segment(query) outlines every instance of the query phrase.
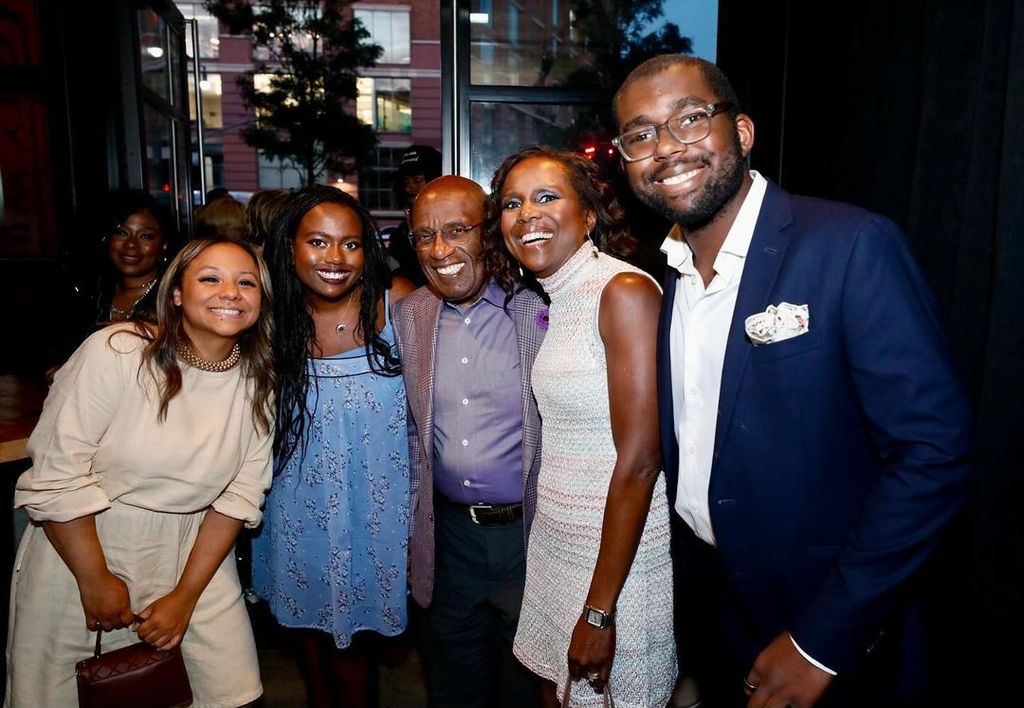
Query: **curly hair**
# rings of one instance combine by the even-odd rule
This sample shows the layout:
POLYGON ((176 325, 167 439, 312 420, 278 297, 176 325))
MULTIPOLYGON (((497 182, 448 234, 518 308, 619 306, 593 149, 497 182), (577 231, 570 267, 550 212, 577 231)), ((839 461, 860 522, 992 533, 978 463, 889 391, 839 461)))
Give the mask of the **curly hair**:
POLYGON ((637 243, 630 232, 626 212, 619 202, 613 187, 604 177, 599 166, 583 156, 573 152, 542 146, 532 146, 523 149, 505 158, 493 175, 488 203, 488 216, 485 230, 486 240, 496 240, 504 246, 501 230, 502 194, 505 182, 512 169, 520 163, 530 158, 545 158, 553 160, 561 164, 582 207, 591 210, 596 218, 596 223, 589 236, 599 250, 622 259, 628 259, 637 253, 637 243))
POLYGON ((141 366, 148 366, 154 377, 160 393, 158 420, 165 420, 170 401, 182 390, 182 374, 177 357, 178 350, 186 343, 192 345, 185 330, 182 308, 173 303, 174 292, 181 288, 185 272, 198 256, 209 247, 220 244, 229 244, 246 252, 256 263, 260 273, 261 300, 260 313, 255 325, 242 333, 238 341, 241 352, 240 364, 243 376, 252 382, 251 406, 254 425, 264 434, 270 431, 274 417, 273 398, 276 382, 272 345, 273 325, 272 311, 273 301, 271 278, 264 262, 249 244, 228 238, 215 237, 190 241, 170 263, 160 284, 157 299, 157 323, 155 329, 151 323, 135 322, 135 333, 149 342, 143 350, 141 366))
MULTIPOLYGON (((326 203, 336 204, 352 211, 360 219, 364 259, 358 323, 355 336, 362 339, 371 370, 380 375, 391 377, 399 375, 401 370, 397 355, 376 329, 378 305, 391 283, 386 251, 372 217, 354 198, 336 188, 318 185, 296 191, 281 203, 276 213, 274 227, 265 244, 265 252, 275 292, 275 330, 274 347, 277 369, 277 393, 278 411, 274 450, 276 458, 275 470, 279 472, 300 447, 303 455, 306 447, 306 431, 316 402, 309 402, 310 382, 307 359, 316 349, 316 330, 303 285, 296 275, 293 246, 300 222, 313 208, 326 203)), ((319 395, 313 378, 314 396, 319 395)))

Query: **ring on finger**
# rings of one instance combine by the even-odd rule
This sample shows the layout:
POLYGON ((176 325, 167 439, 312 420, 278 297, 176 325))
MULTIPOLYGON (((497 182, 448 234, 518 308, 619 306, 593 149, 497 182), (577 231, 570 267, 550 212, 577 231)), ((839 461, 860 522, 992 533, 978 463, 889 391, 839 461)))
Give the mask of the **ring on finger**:
POLYGON ((599 679, 600 675, 598 671, 590 671, 586 676, 587 681, 593 683, 599 679))
POLYGON ((744 678, 742 681, 745 693, 750 694, 754 693, 758 689, 757 685, 751 683, 744 678))

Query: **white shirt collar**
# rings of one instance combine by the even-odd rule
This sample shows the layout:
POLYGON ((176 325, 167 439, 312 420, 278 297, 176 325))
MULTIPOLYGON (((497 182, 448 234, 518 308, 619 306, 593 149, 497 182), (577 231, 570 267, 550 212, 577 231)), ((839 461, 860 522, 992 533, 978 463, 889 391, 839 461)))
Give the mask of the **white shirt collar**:
MULTIPOLYGON (((714 270, 728 281, 736 271, 739 264, 746 257, 763 200, 767 187, 767 180, 756 171, 751 169, 752 184, 722 245, 715 261, 714 270)), ((695 274, 692 251, 684 239, 680 228, 677 223, 672 228, 660 248, 666 255, 668 266, 676 269, 682 274, 695 274)))

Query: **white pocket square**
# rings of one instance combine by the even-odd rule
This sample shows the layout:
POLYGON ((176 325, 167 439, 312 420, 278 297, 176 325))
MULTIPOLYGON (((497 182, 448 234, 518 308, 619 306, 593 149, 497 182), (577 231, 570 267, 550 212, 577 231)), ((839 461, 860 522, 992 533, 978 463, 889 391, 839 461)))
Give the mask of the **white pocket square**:
POLYGON ((755 345, 760 345, 778 342, 804 334, 809 330, 809 309, 807 304, 795 305, 783 301, 778 306, 770 305, 765 312, 752 315, 745 319, 745 330, 748 337, 755 345))

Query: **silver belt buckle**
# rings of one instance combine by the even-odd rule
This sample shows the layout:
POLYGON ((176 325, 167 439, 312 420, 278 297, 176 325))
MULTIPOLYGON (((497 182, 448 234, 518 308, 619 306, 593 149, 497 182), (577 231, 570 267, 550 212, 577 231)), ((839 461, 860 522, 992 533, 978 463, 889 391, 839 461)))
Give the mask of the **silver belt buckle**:
POLYGON ((488 511, 492 510, 492 505, 486 504, 476 504, 474 505, 469 505, 469 510, 471 519, 474 524, 480 525, 481 523, 477 518, 476 513, 478 509, 481 510, 488 511))

